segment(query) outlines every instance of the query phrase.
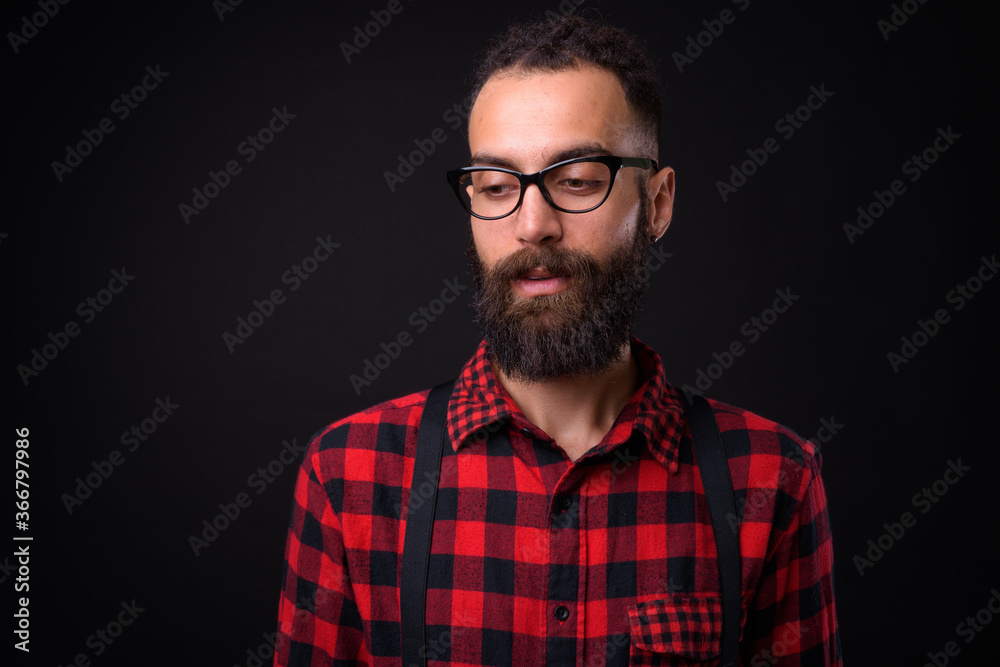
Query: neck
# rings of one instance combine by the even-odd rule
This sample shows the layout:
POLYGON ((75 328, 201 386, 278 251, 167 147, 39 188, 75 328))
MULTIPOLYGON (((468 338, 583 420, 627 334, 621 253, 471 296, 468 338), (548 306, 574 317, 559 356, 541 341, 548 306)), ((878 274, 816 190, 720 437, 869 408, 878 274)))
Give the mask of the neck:
POLYGON ((527 418, 555 440, 555 444, 565 451, 570 460, 574 461, 600 442, 611 428, 621 410, 638 388, 640 376, 628 343, 622 349, 618 359, 609 369, 599 374, 573 377, 565 376, 542 382, 527 382, 510 378, 501 369, 493 367, 498 379, 527 418))

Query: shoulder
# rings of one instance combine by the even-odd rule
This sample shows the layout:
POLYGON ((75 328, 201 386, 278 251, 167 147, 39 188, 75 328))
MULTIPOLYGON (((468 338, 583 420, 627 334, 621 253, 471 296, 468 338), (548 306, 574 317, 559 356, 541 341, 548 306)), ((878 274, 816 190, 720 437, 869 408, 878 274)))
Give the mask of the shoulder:
POLYGON ((412 454, 408 446, 415 437, 429 389, 379 403, 329 424, 315 433, 311 438, 305 454, 304 464, 316 472, 321 481, 358 475, 377 466, 400 469, 403 457, 412 454))
POLYGON ((807 495, 810 485, 819 477, 821 460, 816 445, 786 426, 739 407, 709 399, 714 413, 728 458, 734 489, 741 498, 746 519, 764 519, 780 528, 787 526, 807 495))
POLYGON ((742 408, 712 399, 708 399, 716 419, 729 459, 745 457, 774 457, 784 460, 790 465, 809 469, 814 463, 818 464, 819 455, 817 447, 814 443, 802 437, 792 429, 779 423, 742 408))
POLYGON ((407 429, 416 428, 420 420, 429 389, 382 402, 331 423, 318 431, 311 439, 310 448, 318 453, 331 449, 377 449, 380 438, 384 441, 393 439, 394 434, 404 433, 407 429))

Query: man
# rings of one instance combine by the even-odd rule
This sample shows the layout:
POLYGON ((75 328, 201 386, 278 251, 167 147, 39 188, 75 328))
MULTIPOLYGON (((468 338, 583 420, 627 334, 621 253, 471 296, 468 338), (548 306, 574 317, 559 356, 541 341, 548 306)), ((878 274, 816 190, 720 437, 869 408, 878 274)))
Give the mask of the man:
MULTIPOLYGON (((645 286, 644 253, 670 225, 675 177, 670 167, 658 167, 659 85, 654 69, 637 40, 616 28, 572 16, 512 28, 486 52, 473 87, 468 133, 473 166, 449 172, 449 179, 471 220, 470 258, 476 286, 475 308, 485 339, 462 371, 447 404, 446 437, 439 478, 426 597, 425 643, 420 654, 431 664, 720 664, 722 611, 715 539, 680 395, 665 379, 659 356, 631 334, 645 286)), ((300 471, 286 553, 276 665, 401 664, 400 584, 415 574, 401 569, 407 518, 428 482, 413 478, 414 457, 427 391, 378 405, 328 426, 312 440, 300 471)), ((833 665, 841 662, 832 586, 832 551, 818 454, 813 445, 773 422, 713 400, 737 499, 741 562, 740 655, 743 665, 833 665)))

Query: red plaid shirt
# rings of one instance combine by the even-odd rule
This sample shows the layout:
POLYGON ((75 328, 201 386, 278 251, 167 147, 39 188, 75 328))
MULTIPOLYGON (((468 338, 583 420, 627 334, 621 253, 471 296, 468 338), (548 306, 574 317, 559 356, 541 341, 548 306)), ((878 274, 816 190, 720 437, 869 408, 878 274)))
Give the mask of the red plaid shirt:
MULTIPOLYGON (((486 357, 484 341, 464 368, 449 403, 447 421, 451 444, 442 460, 427 593, 426 655, 429 664, 468 665, 687 665, 720 663, 721 604, 714 534, 679 395, 666 381, 658 354, 634 338, 632 347, 643 381, 600 444, 572 463, 546 434, 529 422, 497 380, 486 357), (485 436, 504 428, 510 441, 485 436)), ((300 469, 288 536, 275 665, 401 664, 399 589, 402 550, 418 427, 427 391, 378 405, 328 426, 313 438, 300 469)), ((711 401, 728 453, 740 520, 742 567, 742 665, 841 665, 833 592, 832 547, 819 456, 814 445, 784 427, 737 408, 711 401)))

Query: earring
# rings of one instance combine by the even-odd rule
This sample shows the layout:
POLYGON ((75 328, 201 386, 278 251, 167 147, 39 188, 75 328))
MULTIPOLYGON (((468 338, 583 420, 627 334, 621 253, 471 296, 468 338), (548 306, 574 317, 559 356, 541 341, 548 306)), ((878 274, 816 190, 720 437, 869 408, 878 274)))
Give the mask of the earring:
POLYGON ((650 238, 650 243, 655 243, 659 240, 658 239, 656 235, 650 235, 649 240, 650 238))

